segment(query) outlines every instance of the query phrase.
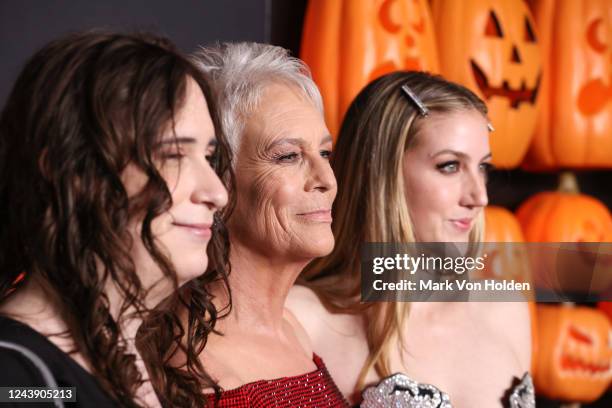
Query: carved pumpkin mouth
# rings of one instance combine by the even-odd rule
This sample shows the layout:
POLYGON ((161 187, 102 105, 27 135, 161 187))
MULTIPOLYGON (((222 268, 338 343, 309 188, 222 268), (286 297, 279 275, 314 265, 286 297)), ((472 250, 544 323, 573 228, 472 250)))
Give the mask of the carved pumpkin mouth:
POLYGON ((565 371, 576 372, 580 371, 585 372, 592 374, 603 374, 607 375, 610 371, 610 364, 602 362, 598 363, 590 363, 582 360, 580 357, 564 354, 561 358, 561 368, 565 371))
POLYGON ((521 103, 527 103, 534 104, 536 99, 540 84, 541 74, 538 74, 537 80, 534 88, 528 90, 524 78, 519 89, 514 89, 510 88, 509 82, 505 79, 501 87, 490 86, 486 75, 480 67, 472 60, 470 60, 473 74, 480 90, 487 100, 494 96, 500 96, 508 99, 512 108, 517 109, 521 103))
POLYGON ((590 334, 570 325, 563 346, 560 361, 561 368, 565 371, 577 374, 581 373, 595 375, 608 375, 612 372, 611 367, 610 360, 607 353, 603 353, 607 356, 602 356, 600 350, 597 350, 596 341, 590 334))

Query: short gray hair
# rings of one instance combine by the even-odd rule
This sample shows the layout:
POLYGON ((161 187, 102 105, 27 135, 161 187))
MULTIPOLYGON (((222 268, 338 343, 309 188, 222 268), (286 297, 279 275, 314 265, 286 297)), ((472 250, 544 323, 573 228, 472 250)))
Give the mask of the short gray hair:
POLYGON ((243 42, 240 43, 223 43, 210 46, 202 47, 191 56, 194 63, 209 76, 213 88, 218 99, 219 112, 222 127, 233 152, 237 153, 240 140, 245 124, 244 118, 257 107, 264 89, 272 83, 282 83, 297 87, 310 102, 323 113, 323 104, 321 95, 311 76, 310 71, 304 63, 297 58, 290 56, 289 51, 281 47, 267 44, 243 42))

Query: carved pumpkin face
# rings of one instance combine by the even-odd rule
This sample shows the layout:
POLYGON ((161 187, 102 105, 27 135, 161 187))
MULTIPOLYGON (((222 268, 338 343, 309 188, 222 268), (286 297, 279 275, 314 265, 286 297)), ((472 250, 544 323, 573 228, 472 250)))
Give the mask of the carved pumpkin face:
POLYGON ((606 390, 612 379, 612 344, 610 323, 603 313, 592 308, 543 305, 537 305, 537 312, 539 347, 539 354, 536 373, 534 379, 538 393, 549 398, 581 402, 590 402, 599 398, 606 390))
MULTIPOLYGON (((585 116, 594 116, 605 110, 608 104, 612 102, 612 70, 608 69, 597 73, 586 81, 580 88, 578 95, 577 104, 579 111, 585 116), (605 71, 609 71, 607 76, 605 71)), ((610 27, 610 21, 604 21, 602 16, 594 16, 587 24, 585 37, 588 48, 596 59, 601 61, 605 67, 607 59, 612 63, 612 45, 608 44, 612 35, 612 27, 610 27)))
POLYGON ((375 53, 375 58, 370 61, 364 61, 364 73, 369 73, 366 84, 383 75, 398 70, 412 70, 437 69, 436 51, 434 39, 432 34, 433 26, 426 2, 415 0, 383 0, 376 3, 377 14, 371 23, 373 27, 379 28, 371 31, 378 46, 371 51, 375 53), (422 55, 428 55, 434 58, 428 62, 422 55))
POLYGON ((474 0, 460 1, 434 0, 432 6, 439 51, 441 73, 447 78, 465 85, 478 94, 488 105, 490 118, 495 130, 491 135, 491 146, 494 164, 505 168, 517 166, 526 152, 536 125, 538 92, 542 73, 541 54, 531 14, 522 0, 474 0))
POLYGON ((546 76, 542 86, 543 103, 534 139, 526 161, 526 168, 580 167, 612 167, 612 10, 609 0, 554 1, 548 0, 539 0, 534 2, 533 8, 545 55, 546 76))
POLYGON ((426 0, 373 0, 363 1, 341 0, 315 0, 309 2, 305 19, 301 50, 301 58, 309 65, 314 79, 321 91, 324 100, 326 121, 332 135, 336 136, 342 119, 349 105, 360 90, 373 80, 384 74, 398 70, 417 70, 438 71, 438 59, 429 7, 426 0))

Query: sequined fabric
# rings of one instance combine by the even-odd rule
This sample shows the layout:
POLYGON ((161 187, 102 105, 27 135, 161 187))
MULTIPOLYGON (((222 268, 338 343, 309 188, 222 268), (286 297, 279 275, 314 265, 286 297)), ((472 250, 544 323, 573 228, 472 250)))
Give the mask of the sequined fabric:
POLYGON ((448 395, 442 392, 432 385, 418 383, 412 380, 404 374, 399 373, 383 379, 377 386, 367 388, 363 393, 363 401, 361 405, 362 408, 384 408, 391 407, 422 408, 452 408, 450 402, 448 395))
MULTIPOLYGON (((383 379, 378 385, 366 388, 363 393, 363 399, 360 408, 452 408, 449 396, 432 385, 419 383, 400 373, 383 379)), ((535 408, 535 396, 533 384, 530 374, 525 373, 520 383, 512 389, 508 400, 505 405, 511 408, 535 408)))
POLYGON ((520 383, 513 389, 509 399, 510 404, 510 408, 535 408, 535 395, 533 383, 532 379, 529 373, 525 373, 520 383))
POLYGON ((321 358, 314 354, 313 359, 317 367, 316 371, 293 377, 285 377, 273 380, 262 380, 246 384, 238 388, 222 392, 220 400, 215 404, 214 396, 209 396, 210 406, 225 408, 239 408, 243 407, 264 408, 321 408, 325 407, 344 408, 349 406, 329 374, 321 358))

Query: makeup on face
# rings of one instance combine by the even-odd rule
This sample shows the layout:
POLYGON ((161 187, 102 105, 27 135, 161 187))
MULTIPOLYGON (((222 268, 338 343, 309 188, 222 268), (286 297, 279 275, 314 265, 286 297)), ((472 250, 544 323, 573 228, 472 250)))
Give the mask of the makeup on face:
POLYGON ((486 182, 488 173, 492 167, 488 136, 487 119, 475 109, 444 114, 433 114, 428 116, 418 134, 419 141, 404 154, 403 171, 407 203, 418 240, 429 242, 467 242, 476 220, 483 208, 487 203, 486 182))

